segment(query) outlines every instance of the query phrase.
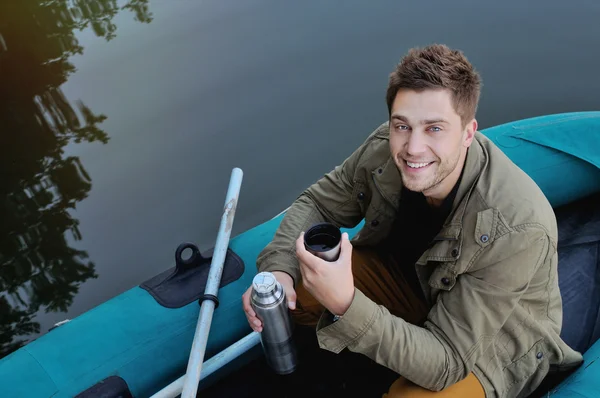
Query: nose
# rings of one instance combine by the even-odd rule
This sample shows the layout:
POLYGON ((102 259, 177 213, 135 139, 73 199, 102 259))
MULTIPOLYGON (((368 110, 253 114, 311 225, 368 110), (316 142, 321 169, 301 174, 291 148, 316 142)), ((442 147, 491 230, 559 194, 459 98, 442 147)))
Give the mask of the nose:
POLYGON ((426 151, 426 146, 425 139, 424 135, 420 132, 414 129, 409 135, 408 139, 406 143, 406 150, 408 155, 415 156, 422 154, 426 151))

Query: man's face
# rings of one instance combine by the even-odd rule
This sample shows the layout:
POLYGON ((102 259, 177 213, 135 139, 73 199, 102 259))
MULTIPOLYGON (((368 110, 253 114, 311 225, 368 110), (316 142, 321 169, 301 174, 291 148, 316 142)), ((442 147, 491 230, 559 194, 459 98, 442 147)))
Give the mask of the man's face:
POLYGON ((404 186, 411 191, 422 192, 427 196, 444 196, 448 194, 460 176, 467 149, 472 141, 477 125, 476 120, 470 121, 464 129, 460 118, 452 106, 451 95, 448 90, 435 90, 431 89, 420 91, 401 89, 397 94, 392 106, 390 122, 390 151, 403 179, 404 186))

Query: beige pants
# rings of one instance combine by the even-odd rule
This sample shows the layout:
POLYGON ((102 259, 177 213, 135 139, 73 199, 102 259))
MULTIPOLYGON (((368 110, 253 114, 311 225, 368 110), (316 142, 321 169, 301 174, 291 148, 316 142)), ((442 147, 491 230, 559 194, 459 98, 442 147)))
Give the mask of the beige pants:
MULTIPOLYGON (((384 306, 394 315, 402 318, 406 321, 417 325, 422 324, 426 318, 428 309, 425 303, 418 297, 401 272, 400 266, 391 259, 384 260, 374 251, 354 248, 353 252, 352 263, 355 286, 368 297, 377 303, 384 306)), ((429 397, 442 398, 484 398, 485 394, 479 381, 473 374, 469 374, 467 378, 439 392, 433 392, 418 386, 402 377, 395 381, 391 386, 388 392, 381 398, 396 398, 400 397, 421 398, 429 397)), ((297 289, 297 309, 292 313, 297 324, 315 326, 324 309, 300 284, 297 289)))

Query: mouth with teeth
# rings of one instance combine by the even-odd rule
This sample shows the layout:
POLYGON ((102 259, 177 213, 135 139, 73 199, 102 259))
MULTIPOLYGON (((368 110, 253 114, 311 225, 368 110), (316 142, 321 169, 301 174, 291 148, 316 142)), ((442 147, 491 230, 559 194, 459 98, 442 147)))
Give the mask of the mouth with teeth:
POLYGON ((410 172, 419 172, 424 170, 427 169, 430 165, 434 163, 435 162, 411 162, 404 160, 405 166, 406 164, 406 169, 410 172))

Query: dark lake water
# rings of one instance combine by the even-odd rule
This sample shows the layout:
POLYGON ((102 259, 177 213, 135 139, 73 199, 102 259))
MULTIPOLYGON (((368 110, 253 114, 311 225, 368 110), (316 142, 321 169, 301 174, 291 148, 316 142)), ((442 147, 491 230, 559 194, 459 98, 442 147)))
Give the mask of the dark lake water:
POLYGON ((195 241, 202 250, 214 245, 231 168, 241 167, 245 174, 232 235, 265 221, 287 208, 302 190, 347 157, 386 116, 384 96, 389 72, 409 48, 439 42, 463 50, 482 75, 484 84, 478 118, 481 128, 517 119, 551 113, 600 109, 600 2, 596 0, 563 1, 551 0, 494 2, 431 0, 426 2, 358 1, 282 1, 108 0, 76 1, 9 0, 0 2, 0 357, 42 333, 59 321, 72 318, 172 266, 175 248, 183 241, 195 241))

